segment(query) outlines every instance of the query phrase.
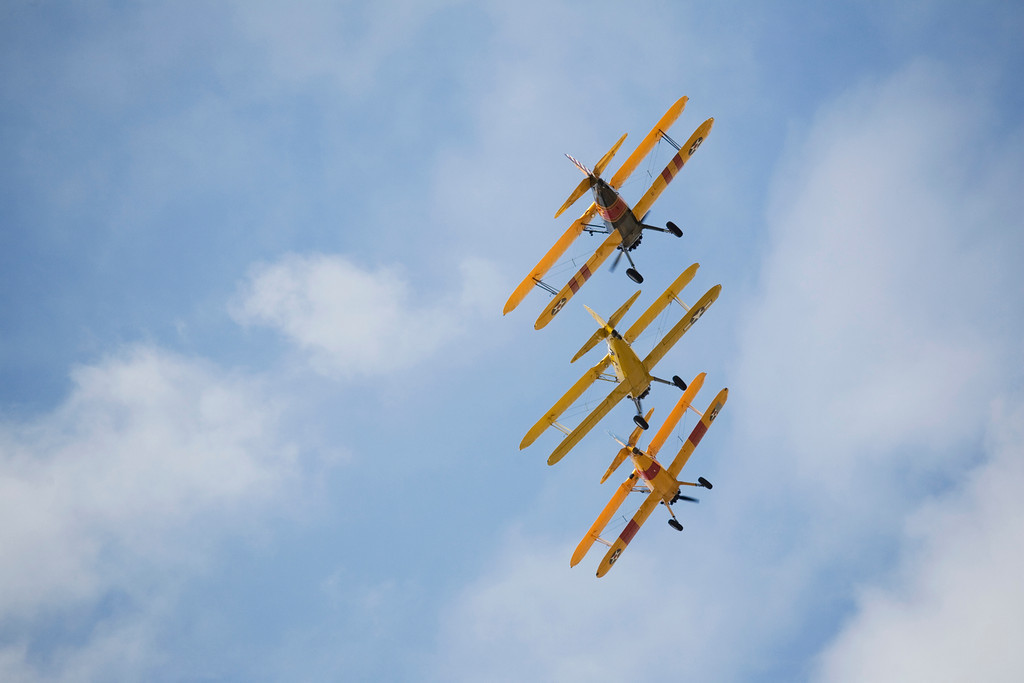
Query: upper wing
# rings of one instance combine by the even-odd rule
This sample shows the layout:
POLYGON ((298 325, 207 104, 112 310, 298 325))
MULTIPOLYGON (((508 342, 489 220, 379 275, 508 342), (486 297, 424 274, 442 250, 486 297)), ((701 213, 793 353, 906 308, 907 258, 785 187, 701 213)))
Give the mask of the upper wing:
POLYGON ((589 414, 582 421, 554 450, 547 460, 548 465, 553 465, 559 461, 628 393, 628 385, 624 382, 620 382, 598 406, 589 414))
POLYGON ((610 356, 606 356, 583 375, 527 433, 520 445, 521 450, 533 443, 540 434, 556 421, 559 416, 601 375, 611 362, 610 356))
POLYGON ((632 209, 635 216, 644 216, 663 191, 685 164, 709 134, 713 125, 714 119, 710 117, 697 129, 682 148, 670 161, 645 194, 632 209))
POLYGON ((667 469, 668 474, 673 478, 677 477, 710 426, 717 416, 727 400, 728 396, 728 389, 722 389, 711 403, 709 407, 695 427, 677 455, 667 469))
POLYGON ((585 226, 593 217, 597 209, 596 204, 591 203, 590 207, 575 221, 569 227, 554 245, 512 293, 504 307, 503 314, 507 314, 516 308, 534 286, 548 271, 582 232, 585 226))
POLYGON ((661 359, 683 335, 704 313, 718 297, 721 290, 721 285, 716 285, 711 288, 669 332, 662 339, 652 350, 642 362, 650 373, 661 359))
POLYGON ((570 566, 574 566, 579 563, 599 536, 611 518, 631 491, 637 479, 637 474, 635 470, 616 490, 612 497, 575 550, 570 561, 570 566))
POLYGON ((622 236, 617 230, 613 230, 590 258, 559 292, 555 295, 553 304, 542 311, 535 324, 535 329, 540 329, 548 324, 567 302, 582 286, 618 246, 621 242, 622 236))
POLYGON ((617 171, 609 182, 612 187, 618 189, 624 183, 639 164, 649 153, 655 144, 660 140, 662 133, 667 131, 678 118, 687 104, 688 98, 685 96, 676 101, 642 141, 634 151, 617 171))
POLYGON ((707 373, 701 372, 687 387, 683 394, 649 444, 646 452, 650 457, 655 458, 660 449, 677 424, 680 419, 702 386, 707 373))
POLYGON ((611 546, 602 560, 597 571, 597 577, 601 577, 607 573, 637 532, 662 500, 656 493, 650 493, 616 540, 611 546))
POLYGON ((681 292, 692 279, 699 268, 699 264, 694 263, 684 271, 677 278, 644 312, 622 337, 629 343, 635 341, 646 328, 681 292))

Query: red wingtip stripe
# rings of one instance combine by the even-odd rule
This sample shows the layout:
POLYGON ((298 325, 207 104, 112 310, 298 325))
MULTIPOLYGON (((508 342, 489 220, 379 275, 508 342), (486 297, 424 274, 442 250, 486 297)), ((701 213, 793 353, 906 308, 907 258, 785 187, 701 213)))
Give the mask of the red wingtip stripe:
POLYGON ((638 531, 640 527, 633 519, 629 522, 620 534, 619 539, 628 545, 638 531))
POLYGON ((692 443, 695 448, 698 445, 709 427, 702 421, 697 423, 688 439, 692 443))

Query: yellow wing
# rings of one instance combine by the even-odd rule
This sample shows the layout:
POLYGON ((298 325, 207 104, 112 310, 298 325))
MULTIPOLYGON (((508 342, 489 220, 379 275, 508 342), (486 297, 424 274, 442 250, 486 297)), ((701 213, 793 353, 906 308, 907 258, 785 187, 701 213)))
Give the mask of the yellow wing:
POLYGON ((609 183, 614 188, 619 189, 639 164, 649 153, 653 147, 661 138, 662 133, 667 132, 680 115, 689 99, 684 95, 672 105, 666 113, 652 129, 614 175, 609 183))
POLYGON ((549 457, 547 461, 548 465, 554 465, 564 457, 619 401, 628 394, 628 385, 624 382, 620 382, 598 406, 586 416, 580 424, 566 436, 549 457))
POLYGON ((644 312, 622 337, 629 343, 635 341, 646 328, 683 290, 696 274, 700 264, 694 263, 683 272, 644 312))
POLYGON ((639 529, 646 521, 661 501, 660 497, 655 493, 650 493, 646 498, 636 513, 611 546, 602 560, 597 571, 597 577, 602 577, 609 571, 639 529))
POLYGON ((660 449, 676 426, 683 414, 690 405, 703 384, 707 373, 701 372, 687 387, 683 394, 653 438, 645 451, 650 457, 655 458, 660 449))
POLYGON ((612 497, 575 550, 570 561, 570 566, 574 566, 580 562, 600 535, 611 518, 631 491, 638 477, 635 470, 616 490, 612 497))
POLYGON ((539 435, 555 422, 560 415, 601 375, 611 362, 610 356, 606 356, 583 375, 528 432, 520 444, 520 451, 533 443, 539 435))
POLYGON ((632 209, 635 216, 644 216, 663 191, 699 147, 709 134, 713 125, 714 119, 710 117, 694 132, 686 143, 670 161, 645 194, 632 209))
MULTIPOLYGON (((578 220, 574 222, 512 294, 505 305, 503 314, 509 313, 518 306, 538 280, 540 280, 582 232, 584 225, 591 221, 596 212, 596 204, 592 203, 578 220)), ((650 152, 653 147, 660 139, 662 133, 667 131, 679 117, 686 105, 688 98, 684 96, 675 102, 615 173, 608 184, 617 189, 624 183, 639 164, 650 152)), ((583 182, 589 187, 589 182, 585 178, 583 182)), ((562 299, 560 294, 555 301, 562 299)), ((635 212, 636 216, 644 214, 635 212)))
POLYGON ((677 478, 680 472, 712 423, 718 415, 728 398, 728 389, 722 389, 711 403, 708 409, 694 428, 687 440, 682 447, 667 469, 668 474, 673 478, 677 478))
POLYGON ((505 304, 503 314, 507 314, 516 308, 526 296, 537 281, 541 280, 548 271, 582 232, 586 224, 593 218, 597 209, 596 204, 591 203, 590 207, 582 214, 580 218, 573 222, 566 231, 514 291, 505 304))
POLYGON ((574 295, 618 246, 621 242, 621 234, 616 230, 611 233, 590 258, 559 292, 555 296, 552 304, 543 310, 535 324, 535 329, 540 329, 547 325, 564 306, 567 301, 574 295))
POLYGON ((652 350, 642 362, 650 373, 661 359, 685 333, 704 313, 718 297, 721 290, 721 285, 714 285, 690 310, 662 339, 652 350))

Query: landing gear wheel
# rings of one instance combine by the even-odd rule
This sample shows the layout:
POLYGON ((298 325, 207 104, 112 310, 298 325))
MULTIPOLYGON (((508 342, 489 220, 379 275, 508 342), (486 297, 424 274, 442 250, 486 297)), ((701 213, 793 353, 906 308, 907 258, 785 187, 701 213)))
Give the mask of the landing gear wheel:
POLYGON ((685 391, 688 385, 678 376, 674 375, 672 379, 673 384, 679 388, 680 390, 685 391))
POLYGON ((649 426, 647 422, 642 415, 637 414, 632 418, 637 426, 644 430, 648 430, 649 426))
POLYGON ((709 481, 702 477, 698 477, 698 483, 703 487, 708 489, 712 489, 712 485, 709 481))
POLYGON ((683 526, 675 519, 668 519, 668 523, 670 526, 678 531, 683 531, 683 526))
POLYGON ((682 237, 683 233, 681 229, 677 225, 670 221, 669 221, 666 226, 669 232, 677 238, 682 237))
POLYGON ((627 276, 633 281, 638 284, 640 284, 643 282, 643 278, 640 273, 633 268, 626 269, 627 276))

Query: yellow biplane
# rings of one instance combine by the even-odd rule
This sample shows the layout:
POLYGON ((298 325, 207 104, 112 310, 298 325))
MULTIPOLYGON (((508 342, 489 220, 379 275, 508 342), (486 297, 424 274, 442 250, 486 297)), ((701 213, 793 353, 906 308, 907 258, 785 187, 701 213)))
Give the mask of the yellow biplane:
POLYGON ((711 484, 701 476, 694 482, 677 481, 678 475, 728 399, 728 390, 722 388, 703 415, 690 406, 703 383, 705 374, 701 373, 690 384, 644 452, 635 446, 643 430, 636 428, 626 443, 619 442, 622 447, 603 477, 602 484, 628 456, 632 459, 634 470, 618 488, 572 555, 570 566, 577 565, 596 541, 609 547, 598 568, 596 576, 601 577, 609 571, 640 528, 659 504, 664 504, 670 515, 668 524, 680 532, 683 528, 670 506, 680 500, 696 501, 696 499, 682 494, 681 486, 692 486, 712 489, 711 484), (687 408, 700 415, 700 420, 669 466, 665 469, 655 457, 687 408), (614 541, 610 542, 601 537, 601 533, 627 496, 633 492, 648 493, 647 497, 614 541))
POLYGON ((719 296, 721 285, 716 285, 706 292, 693 307, 686 306, 677 296, 692 279, 700 266, 695 263, 685 270, 623 335, 614 328, 639 296, 639 290, 612 315, 607 323, 591 310, 586 308, 601 326, 573 358, 573 363, 602 340, 606 341, 609 350, 607 355, 581 377, 529 431, 520 444, 520 450, 528 447, 549 426, 554 426, 566 435, 548 458, 548 465, 554 465, 570 450, 621 400, 628 395, 635 404, 637 412, 633 419, 640 428, 646 429, 647 425, 641 409, 641 399, 647 395, 653 382, 672 384, 685 391, 687 385, 676 375, 669 381, 652 376, 651 372, 661 359, 704 313, 719 296), (598 379, 615 382, 616 386, 602 402, 595 408, 572 431, 557 421, 561 414, 579 398, 590 385, 598 379), (683 316, 641 361, 631 345, 647 327, 674 300, 687 311, 683 316), (610 365, 614 371, 613 376, 605 373, 610 365))
POLYGON ((640 244, 643 229, 668 232, 680 238, 683 232, 673 223, 668 221, 666 229, 642 223, 649 209, 710 133, 714 119, 709 117, 691 136, 683 146, 679 146, 667 135, 667 131, 680 115, 689 98, 681 97, 666 113, 608 182, 600 176, 626 138, 624 134, 591 170, 570 156, 566 155, 586 176, 556 213, 556 218, 579 199, 590 188, 595 200, 568 229, 513 292, 504 307, 503 314, 513 311, 535 285, 554 295, 553 304, 545 308, 535 323, 535 330, 544 327, 614 251, 619 250, 618 258, 625 254, 630 266, 626 275, 639 284, 643 280, 628 252, 640 244), (584 230, 608 234, 603 243, 562 289, 557 291, 542 280, 545 274, 584 230), (617 191, 660 139, 668 141, 677 151, 640 200, 631 208, 617 191), (603 219, 603 225, 591 225, 595 213, 603 219))

